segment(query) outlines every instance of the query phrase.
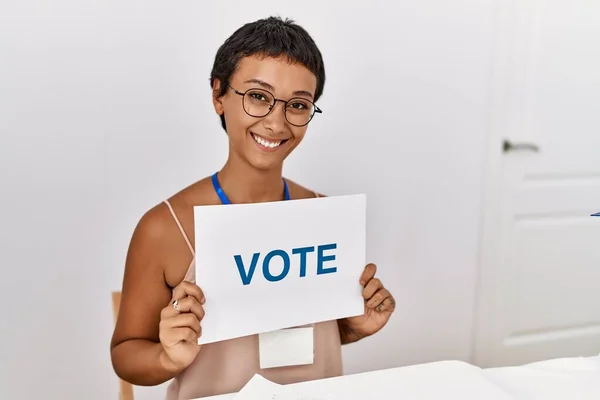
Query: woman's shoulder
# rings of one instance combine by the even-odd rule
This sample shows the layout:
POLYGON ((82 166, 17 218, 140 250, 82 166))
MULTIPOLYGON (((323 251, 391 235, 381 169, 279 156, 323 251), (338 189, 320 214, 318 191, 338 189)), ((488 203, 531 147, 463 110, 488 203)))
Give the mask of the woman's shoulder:
POLYGON ((150 208, 143 212, 136 227, 136 232, 145 238, 155 243, 173 240, 174 235, 179 229, 183 229, 187 236, 189 235, 191 228, 190 226, 193 220, 193 205, 203 205, 216 204, 215 197, 209 189, 210 187, 207 183, 211 179, 205 178, 179 191, 155 204, 150 208))
POLYGON ((193 206, 216 203, 215 199, 211 197, 211 192, 205 188, 205 178, 158 202, 142 214, 135 228, 130 246, 132 255, 136 254, 151 259, 153 263, 162 268, 162 273, 169 285, 174 286, 183 279, 193 258, 194 228, 193 206))
POLYGON ((292 180, 286 178, 286 183, 287 181, 289 187, 290 193, 292 199, 305 199, 319 197, 325 197, 325 195, 317 191, 303 186, 299 184, 292 180))

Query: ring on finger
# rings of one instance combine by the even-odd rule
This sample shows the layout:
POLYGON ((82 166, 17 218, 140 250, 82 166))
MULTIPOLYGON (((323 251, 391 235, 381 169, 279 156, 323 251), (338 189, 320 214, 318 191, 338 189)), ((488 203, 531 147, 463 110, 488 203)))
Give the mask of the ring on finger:
POLYGON ((172 306, 176 311, 180 311, 179 303, 178 300, 174 300, 172 304, 172 306))
POLYGON ((385 303, 387 299, 387 298, 383 300, 376 308, 378 311, 382 311, 382 310, 386 305, 385 303))

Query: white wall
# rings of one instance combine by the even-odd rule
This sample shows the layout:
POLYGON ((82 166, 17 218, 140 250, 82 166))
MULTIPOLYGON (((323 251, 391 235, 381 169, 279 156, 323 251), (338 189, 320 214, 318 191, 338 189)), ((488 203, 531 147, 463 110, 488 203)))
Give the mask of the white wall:
MULTIPOLYGON (((363 192, 369 196, 368 258, 379 264, 381 277, 397 298, 399 308, 385 330, 375 337, 344 349, 346 373, 445 359, 469 360, 470 354, 483 157, 487 123, 492 0, 359 1, 345 1, 342 7, 323 1, 284 2, 280 1, 143 1, 23 0, 3 3, 0 9, 0 239, 2 323, 0 398, 116 398, 117 382, 110 365, 109 342, 112 329, 110 291, 120 288, 125 253, 133 227, 144 211, 189 183, 216 171, 225 160, 227 142, 211 106, 208 79, 216 47, 241 24, 272 14, 293 17, 311 32, 324 54, 328 78, 320 106, 324 111, 310 126, 307 139, 287 163, 286 176, 330 195, 363 192)), ((137 392, 160 399, 159 390, 137 392)))

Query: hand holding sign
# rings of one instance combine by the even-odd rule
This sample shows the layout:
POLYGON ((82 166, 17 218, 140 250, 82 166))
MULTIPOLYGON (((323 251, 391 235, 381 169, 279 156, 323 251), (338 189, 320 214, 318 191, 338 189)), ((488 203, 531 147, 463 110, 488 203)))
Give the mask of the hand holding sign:
POLYGON ((204 310, 202 305, 204 301, 204 296, 200 288, 195 284, 184 281, 173 290, 173 295, 170 304, 161 310, 161 319, 159 327, 159 336, 165 356, 161 360, 168 371, 179 372, 188 367, 193 361, 197 355, 201 346, 196 343, 201 335, 201 327, 200 323, 204 316, 204 310))
POLYGON ((382 329, 387 323, 395 309, 395 300, 389 291, 384 287, 382 283, 375 275, 377 268, 375 264, 369 264, 365 268, 359 282, 363 285, 364 311, 363 315, 347 318, 342 321, 342 333, 353 337, 348 337, 347 341, 354 341, 371 335, 382 329))

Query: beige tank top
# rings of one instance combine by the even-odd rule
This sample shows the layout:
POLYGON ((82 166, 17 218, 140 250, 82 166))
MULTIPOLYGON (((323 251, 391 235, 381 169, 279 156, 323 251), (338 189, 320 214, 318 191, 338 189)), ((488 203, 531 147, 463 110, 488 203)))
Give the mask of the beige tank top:
MULTIPOLYGON (((281 384, 286 384, 338 376, 343 375, 340 336, 336 320, 314 324, 314 363, 309 365, 283 367, 266 369, 260 369, 259 364, 258 334, 204 345, 193 363, 172 380, 167 389, 166 400, 187 400, 235 392, 239 390, 257 373, 274 382, 281 384)), ((192 261, 183 280, 195 283, 195 252, 181 224, 169 202, 165 201, 192 254, 192 261)))

